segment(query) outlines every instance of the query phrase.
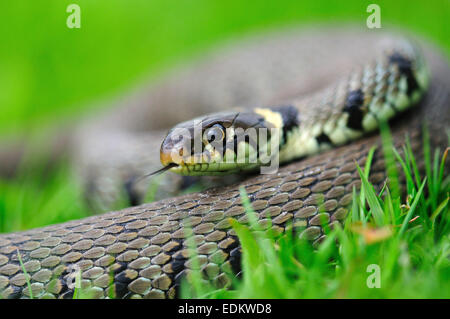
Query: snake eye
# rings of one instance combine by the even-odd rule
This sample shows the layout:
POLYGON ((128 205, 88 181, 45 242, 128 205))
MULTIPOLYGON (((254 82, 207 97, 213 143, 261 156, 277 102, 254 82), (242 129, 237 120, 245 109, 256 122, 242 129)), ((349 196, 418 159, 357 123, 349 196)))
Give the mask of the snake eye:
POLYGON ((219 142, 223 140, 224 138, 224 131, 223 127, 219 124, 216 124, 211 127, 207 129, 204 133, 204 140, 210 143, 214 141, 219 142))

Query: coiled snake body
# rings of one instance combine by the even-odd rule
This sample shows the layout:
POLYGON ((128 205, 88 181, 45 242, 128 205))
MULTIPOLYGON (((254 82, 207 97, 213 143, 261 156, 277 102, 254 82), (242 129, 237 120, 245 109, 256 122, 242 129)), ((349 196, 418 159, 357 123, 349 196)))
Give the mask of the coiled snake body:
MULTIPOLYGON (((347 144, 280 168, 276 173, 243 178, 239 183, 202 192, 160 200, 152 203, 61 224, 0 236, 0 289, 2 296, 12 298, 29 297, 29 289, 18 258, 19 251, 30 280, 33 297, 44 298, 62 297, 69 298, 74 294, 69 280, 73 269, 81 270, 81 286, 97 298, 109 297, 112 291, 117 298, 175 298, 180 279, 190 271, 189 253, 185 241, 187 234, 185 227, 189 224, 195 236, 201 269, 205 277, 221 287, 229 282, 228 271, 239 272, 240 262, 239 242, 229 223, 229 216, 246 223, 246 217, 239 194, 239 188, 244 186, 262 226, 266 227, 270 216, 275 232, 283 232, 288 223, 293 223, 300 235, 318 244, 324 237, 320 223, 338 224, 346 215, 353 187, 360 187, 355 163, 364 164, 369 149, 380 141, 376 135, 363 137, 351 143, 347 142, 377 128, 378 121, 388 119, 407 109, 392 125, 393 141, 399 146, 407 133, 414 151, 421 152, 420 124, 424 118, 428 120, 433 146, 446 145, 445 129, 449 119, 450 71, 446 61, 427 45, 419 44, 420 50, 402 38, 344 28, 306 32, 290 31, 265 37, 255 37, 233 49, 225 48, 223 53, 215 54, 131 98, 122 98, 123 106, 110 114, 84 124, 72 143, 80 174, 86 178, 90 195, 106 203, 128 179, 157 167, 159 155, 154 145, 161 143, 157 131, 196 116, 223 110, 227 107, 239 105, 242 109, 231 116, 233 127, 253 124, 255 119, 267 126, 280 128, 282 132, 280 155, 283 161, 325 150, 332 145, 347 144), (144 131, 148 128, 153 129, 151 136, 144 131)), ((370 179, 376 185, 381 185, 385 178, 382 152, 377 150, 374 155, 370 179)), ((163 194, 181 181, 168 174, 159 191, 163 194)), ((172 158, 166 155, 164 145, 174 147, 169 134, 161 148, 163 164, 171 163, 172 158)), ((205 129, 224 122, 223 115, 208 117, 213 119, 205 129)), ((199 165, 188 168, 194 172, 209 170, 215 165, 199 165)))

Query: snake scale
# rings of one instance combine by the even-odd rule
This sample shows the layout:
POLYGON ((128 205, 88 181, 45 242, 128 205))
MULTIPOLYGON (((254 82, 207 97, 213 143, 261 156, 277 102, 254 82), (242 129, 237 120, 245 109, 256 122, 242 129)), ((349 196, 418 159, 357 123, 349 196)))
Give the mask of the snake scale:
MULTIPOLYGON (((196 63, 135 94, 122 98, 116 111, 84 123, 71 143, 78 171, 86 180, 88 195, 107 203, 114 195, 114 190, 131 176, 139 175, 158 165, 158 148, 166 128, 192 117, 223 110, 231 105, 248 106, 286 105, 288 101, 298 101, 299 121, 312 117, 320 129, 313 135, 312 148, 320 148, 319 140, 338 145, 345 141, 333 140, 339 132, 324 128, 321 116, 342 116, 343 107, 350 108, 343 127, 368 125, 370 131, 373 125, 361 122, 366 115, 390 114, 397 107, 405 108, 417 103, 392 122, 392 134, 395 145, 400 146, 408 134, 414 153, 421 154, 421 124, 426 118, 433 147, 447 145, 445 130, 450 118, 450 70, 446 61, 432 46, 418 40, 430 78, 426 81, 417 76, 418 62, 391 49, 388 59, 368 75, 358 65, 370 65, 380 51, 379 44, 397 45, 399 40, 381 32, 359 31, 353 28, 328 27, 304 31, 292 30, 273 33, 267 36, 255 36, 232 46, 227 46, 196 63), (381 105, 394 104, 391 110, 377 109, 371 101, 381 94, 381 105), (400 93, 411 100, 402 106, 400 93), (307 92, 319 92, 301 99, 307 92)), ((241 253, 238 240, 229 223, 229 216, 245 224, 247 220, 238 189, 244 186, 262 227, 267 227, 270 216, 274 232, 282 233, 288 224, 292 224, 300 237, 309 239, 315 245, 325 238, 321 225, 323 220, 331 226, 342 221, 347 213, 353 187, 359 188, 360 184, 355 164, 364 165, 369 149, 380 143, 378 135, 373 133, 349 143, 285 165, 273 174, 246 176, 236 183, 186 195, 166 198, 147 204, 27 231, 0 235, 0 291, 4 298, 30 298, 29 279, 33 298, 72 298, 74 292, 69 285, 73 269, 80 270, 82 288, 94 298, 105 298, 113 293, 116 298, 176 298, 181 279, 192 271, 186 240, 188 224, 192 229, 197 247, 200 268, 205 278, 222 287, 230 283, 230 273, 240 272, 241 253), (19 262, 18 251, 28 275, 27 279, 19 262)), ((370 177, 372 183, 381 187, 386 178, 382 151, 378 148, 375 152, 370 177)), ((183 180, 168 173, 157 196, 166 197, 183 180)), ((290 150, 294 152, 299 145, 291 145, 290 150)), ((284 111, 277 108, 281 119, 284 111)), ((419 167, 424 165, 420 158, 419 167)))

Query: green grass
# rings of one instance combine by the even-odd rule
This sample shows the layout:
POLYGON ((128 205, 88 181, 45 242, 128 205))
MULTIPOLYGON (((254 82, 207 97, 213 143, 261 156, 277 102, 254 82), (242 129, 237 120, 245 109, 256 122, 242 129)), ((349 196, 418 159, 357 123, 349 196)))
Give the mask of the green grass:
POLYGON ((437 149, 433 162, 430 158, 428 139, 424 140, 427 171, 424 177, 416 173, 416 159, 410 150, 409 144, 405 145, 403 155, 393 148, 386 128, 383 128, 383 146, 387 171, 391 178, 378 194, 368 180, 373 151, 369 154, 364 171, 358 166, 362 186, 359 196, 354 190, 353 201, 343 227, 330 228, 324 225, 327 237, 316 249, 306 240, 293 235, 292 224, 284 235, 271 234, 270 229, 263 229, 258 225, 256 216, 250 205, 244 189, 241 189, 241 196, 249 221, 247 226, 232 220, 232 225, 238 236, 242 246, 242 280, 234 279, 229 289, 218 289, 203 278, 201 272, 197 271, 184 282, 183 296, 189 298, 450 298, 450 218, 449 211, 450 177, 444 175, 444 165, 449 149, 440 154, 437 149), (405 199, 392 197, 393 189, 401 184, 396 176, 403 174, 407 177, 407 193, 405 199), (369 288, 367 283, 376 284, 374 267, 379 270, 379 288, 369 288), (397 172, 396 162, 401 164, 403 172, 397 172), (389 155, 395 160, 388 160, 389 155))
POLYGON ((30 299, 33 299, 33 294, 31 285, 30 280, 30 276, 29 276, 23 263, 21 255, 19 249, 17 249, 17 254, 19 261, 23 274, 25 277, 27 286, 30 299))
POLYGON ((28 168, 24 162, 17 178, 9 180, 4 180, 0 179, 0 232, 8 232, 22 230, 62 222, 73 219, 77 219, 88 216, 91 212, 83 200, 81 184, 77 177, 69 169, 67 165, 63 163, 51 168, 45 165, 39 165, 28 168))

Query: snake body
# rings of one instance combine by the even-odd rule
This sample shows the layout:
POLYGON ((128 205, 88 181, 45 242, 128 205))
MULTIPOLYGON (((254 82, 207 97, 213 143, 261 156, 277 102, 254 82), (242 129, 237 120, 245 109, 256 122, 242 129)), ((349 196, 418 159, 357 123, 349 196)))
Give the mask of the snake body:
MULTIPOLYGON (((413 151, 421 153, 421 123, 427 118, 433 146, 446 145, 445 129, 449 122, 450 70, 445 60, 428 45, 420 44, 423 57, 409 44, 404 45, 395 37, 345 29, 329 30, 300 35, 296 31, 273 35, 266 40, 256 37, 258 41, 210 58, 170 80, 151 88, 150 103, 141 96, 135 97, 111 115, 84 125, 75 143, 82 174, 95 178, 90 183, 92 193, 109 193, 114 183, 103 177, 107 175, 122 181, 149 167, 141 164, 143 155, 154 154, 156 149, 142 129, 145 123, 155 130, 163 128, 158 113, 169 119, 168 126, 187 119, 184 106, 191 105, 195 116, 221 110, 230 105, 249 105, 242 112, 248 112, 284 129, 294 105, 298 117, 285 133, 284 146, 290 152, 282 158, 286 160, 325 150, 320 154, 283 166, 276 173, 245 178, 236 184, 187 195, 163 199, 155 202, 65 223, 27 231, 0 235, 0 291, 4 298, 30 298, 30 288, 34 298, 71 298, 74 291, 70 284, 74 269, 81 271, 81 287, 97 299, 113 295, 118 298, 176 298, 180 281, 192 271, 186 242, 187 226, 191 227, 196 241, 200 267, 205 279, 211 280, 219 287, 230 283, 230 273, 239 273, 241 255, 238 238, 229 224, 229 216, 245 224, 247 220, 238 189, 244 186, 262 227, 271 227, 275 232, 282 233, 288 224, 292 224, 298 234, 316 244, 326 238, 320 225, 324 220, 332 226, 345 218, 352 196, 352 189, 360 184, 355 164, 364 165, 369 149, 380 142, 378 136, 372 134, 345 145, 340 145, 375 129, 377 120, 388 119, 410 106, 417 105, 395 120, 391 129, 394 143, 400 146, 408 134, 413 151), (94 156, 109 150, 118 156, 109 158, 94 156), (31 287, 27 287, 27 279, 20 264, 18 251, 28 275, 31 287), (374 50, 383 42, 388 43, 389 51, 374 50), (134 167, 135 171, 124 174, 124 167, 134 167), (287 105, 287 108, 271 108, 266 105, 287 105), (233 92, 232 97, 223 95, 224 91, 233 92), (332 144, 338 145, 335 149, 326 151, 332 144), (305 92, 317 92, 303 98, 305 92), (126 156, 118 158, 123 150, 126 156), (151 108, 154 102, 160 107, 151 108)), ((386 179, 382 153, 378 148, 374 155, 370 181, 379 187, 386 179)))
POLYGON ((163 166, 171 165, 171 171, 186 175, 208 175, 227 174, 244 170, 253 170, 277 156, 277 163, 315 154, 332 146, 338 146, 355 139, 379 127, 379 122, 391 119, 400 112, 413 106, 420 100, 428 85, 428 72, 419 50, 407 41, 395 38, 384 44, 385 48, 378 47, 380 53, 349 75, 336 83, 309 96, 294 99, 287 105, 250 108, 212 114, 179 124, 172 129, 165 138, 161 147, 161 159, 163 166))

